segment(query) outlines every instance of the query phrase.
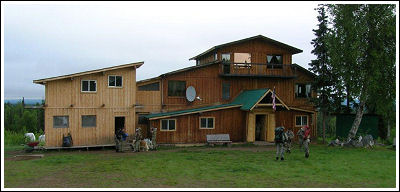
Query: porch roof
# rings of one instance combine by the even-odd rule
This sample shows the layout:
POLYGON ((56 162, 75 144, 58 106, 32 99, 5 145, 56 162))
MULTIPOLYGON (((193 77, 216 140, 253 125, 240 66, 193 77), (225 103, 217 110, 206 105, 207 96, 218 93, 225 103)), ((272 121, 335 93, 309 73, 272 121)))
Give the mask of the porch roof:
MULTIPOLYGON (((240 93, 232 102, 227 104, 215 105, 197 108, 191 109, 181 110, 169 112, 151 114, 144 116, 150 120, 154 120, 158 119, 171 117, 191 114, 196 113, 225 109, 229 108, 240 107, 241 110, 248 111, 250 111, 272 90, 268 89, 256 89, 252 90, 245 90, 240 93)), ((276 97, 279 102, 285 107, 289 110, 289 108, 277 97, 276 97)))
POLYGON ((243 110, 248 111, 252 109, 267 93, 269 89, 257 89, 253 90, 245 90, 240 93, 235 99, 232 103, 233 104, 240 104, 243 106, 239 109, 243 110))
POLYGON ((144 116, 150 120, 153 120, 163 118, 165 118, 177 116, 190 114, 202 112, 213 111, 223 109, 238 107, 239 107, 242 105, 229 103, 230 104, 225 104, 209 106, 198 108, 182 110, 169 112, 161 113, 156 113, 144 116))

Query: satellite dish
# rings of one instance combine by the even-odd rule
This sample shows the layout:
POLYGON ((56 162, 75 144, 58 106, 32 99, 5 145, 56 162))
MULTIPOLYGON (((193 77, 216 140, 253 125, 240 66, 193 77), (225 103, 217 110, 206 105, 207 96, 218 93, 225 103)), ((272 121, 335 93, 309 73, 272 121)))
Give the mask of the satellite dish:
POLYGON ((189 102, 193 102, 196 96, 196 92, 194 87, 193 86, 189 86, 186 90, 186 98, 189 102))

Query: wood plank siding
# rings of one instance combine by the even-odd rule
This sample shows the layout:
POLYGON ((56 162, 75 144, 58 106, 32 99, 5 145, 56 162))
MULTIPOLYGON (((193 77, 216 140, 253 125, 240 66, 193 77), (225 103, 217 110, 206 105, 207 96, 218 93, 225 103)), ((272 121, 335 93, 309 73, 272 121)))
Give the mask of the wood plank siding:
POLYGON ((45 123, 46 147, 57 147, 62 146, 62 140, 63 134, 71 133, 74 146, 113 144, 114 140, 115 125, 114 118, 118 116, 125 116, 125 126, 129 135, 134 134, 135 124, 136 77, 136 67, 123 68, 68 78, 59 79, 45 82, 45 123), (53 116, 68 116, 69 120, 69 124, 68 128, 53 128, 53 116), (96 92, 81 92, 81 80, 96 80, 96 92), (96 127, 82 127, 82 115, 96 115, 96 127), (122 76, 122 88, 112 87, 108 86, 108 75, 113 75, 122 76))
POLYGON ((229 109, 221 110, 187 115, 167 118, 168 119, 176 119, 176 131, 160 131, 160 123, 161 119, 151 121, 150 126, 157 128, 157 143, 206 143, 206 134, 230 134, 230 139, 234 142, 242 142, 246 140, 246 120, 244 117, 246 116, 246 112, 242 111, 238 108, 231 108, 229 109), (199 121, 200 117, 214 117, 214 122, 215 124, 213 129, 200 129, 199 121))

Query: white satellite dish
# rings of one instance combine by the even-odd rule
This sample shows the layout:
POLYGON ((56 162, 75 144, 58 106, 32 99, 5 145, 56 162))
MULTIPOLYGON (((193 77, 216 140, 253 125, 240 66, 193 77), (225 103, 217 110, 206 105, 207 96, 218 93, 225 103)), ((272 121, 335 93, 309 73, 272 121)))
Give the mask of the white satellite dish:
POLYGON ((186 97, 189 102, 193 102, 196 96, 196 92, 194 87, 193 86, 189 86, 186 90, 186 97))

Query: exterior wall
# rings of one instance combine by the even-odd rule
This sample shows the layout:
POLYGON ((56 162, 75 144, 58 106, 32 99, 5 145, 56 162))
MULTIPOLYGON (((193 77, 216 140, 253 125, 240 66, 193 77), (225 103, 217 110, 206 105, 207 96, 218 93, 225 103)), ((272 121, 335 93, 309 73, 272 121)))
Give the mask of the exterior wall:
POLYGON ((157 82, 161 82, 157 80, 158 81, 151 81, 143 83, 137 83, 136 100, 136 104, 141 105, 139 108, 136 108, 136 112, 157 112, 161 111, 161 98, 162 100, 161 93, 161 83, 160 86, 160 90, 158 91, 141 91, 137 88, 140 86, 150 84, 157 82))
POLYGON ((230 134, 230 139, 234 142, 242 142, 246 141, 246 112, 242 111, 238 108, 230 108, 232 109, 227 109, 215 111, 187 115, 168 118, 165 119, 176 119, 176 131, 160 131, 160 120, 150 120, 150 127, 156 127, 158 131, 157 132, 157 143, 206 143, 206 134, 230 134), (215 117, 215 125, 214 129, 199 129, 199 121, 200 117, 215 117))
POLYGON ((133 135, 135 127, 135 107, 134 109, 136 90, 136 70, 133 68, 118 69, 71 78, 51 81, 46 82, 45 121, 46 147, 51 147, 62 146, 62 136, 70 132, 75 146, 110 144, 114 144, 114 136, 115 126, 114 117, 119 116, 125 116, 125 124, 128 134, 133 135), (85 93, 81 92, 81 80, 97 80, 97 91, 94 93, 85 93), (69 128, 53 128, 53 116, 59 116, 69 115, 69 128), (122 88, 116 88, 108 87, 108 75, 119 75, 123 77, 122 88), (81 127, 81 115, 96 115, 96 127, 81 127))
POLYGON ((283 64, 292 64, 292 54, 286 50, 274 45, 269 44, 261 40, 255 39, 248 41, 231 45, 224 47, 218 49, 214 52, 209 53, 198 59, 200 62, 200 64, 206 64, 210 62, 214 61, 214 54, 216 53, 219 60, 221 59, 221 54, 226 53, 231 53, 231 61, 234 61, 234 53, 251 53, 251 63, 266 63, 266 58, 267 54, 282 54, 283 58, 283 64))
POLYGON ((308 116, 308 124, 311 129, 311 134, 312 138, 317 136, 316 117, 316 113, 311 113, 299 111, 291 110, 289 111, 277 111, 275 112, 276 116, 276 126, 284 126, 286 130, 287 129, 292 130, 296 135, 297 131, 302 127, 295 125, 295 120, 296 116, 300 115, 304 115, 308 116))
MULTIPOLYGON (((241 77, 222 77, 218 75, 218 65, 213 65, 167 76, 162 79, 163 102, 164 106, 161 111, 168 111, 184 109, 209 105, 215 104, 228 103, 234 100, 234 99, 242 90, 251 89, 270 88, 271 90, 275 86, 277 96, 288 106, 301 108, 309 110, 313 110, 314 109, 311 103, 305 98, 295 98, 295 83, 308 83, 312 82, 312 77, 301 71, 298 71, 298 78, 293 79, 273 78, 263 78, 241 77), (185 97, 168 96, 168 80, 181 80, 186 81, 186 87, 193 86, 196 91, 196 95, 200 97, 203 100, 196 100, 192 102, 188 102, 185 97), (230 99, 226 100, 222 98, 222 83, 224 82, 230 83, 231 87, 230 92, 230 99)), ((315 97, 316 95, 313 91, 312 96, 315 97)))

